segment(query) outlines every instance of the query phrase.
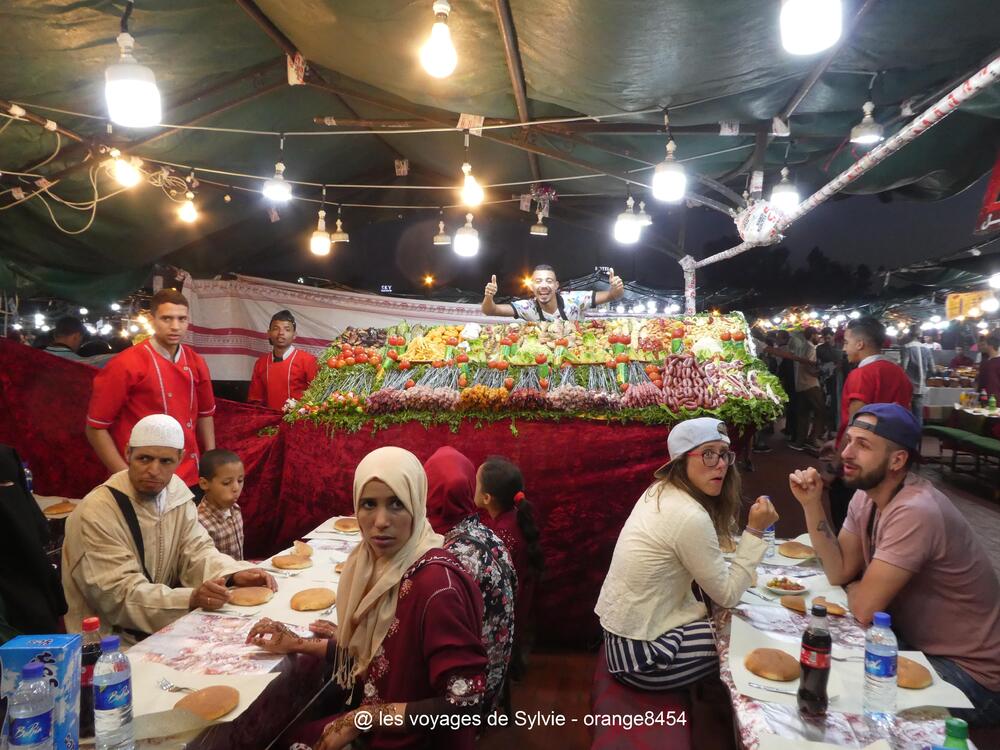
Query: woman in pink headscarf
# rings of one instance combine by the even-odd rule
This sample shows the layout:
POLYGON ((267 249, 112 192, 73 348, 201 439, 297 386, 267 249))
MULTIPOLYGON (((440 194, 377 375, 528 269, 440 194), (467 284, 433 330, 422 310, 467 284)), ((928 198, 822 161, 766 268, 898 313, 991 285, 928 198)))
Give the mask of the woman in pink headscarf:
POLYGON ((475 501, 476 481, 476 467, 463 455, 449 446, 437 450, 424 464, 428 482, 428 519, 435 531, 444 537, 443 547, 454 555, 478 585, 482 595, 484 606, 482 636, 488 659, 486 691, 483 704, 484 713, 492 713, 499 701, 510 661, 514 636, 514 614, 516 598, 516 574, 508 551, 502 541, 480 521, 475 501))

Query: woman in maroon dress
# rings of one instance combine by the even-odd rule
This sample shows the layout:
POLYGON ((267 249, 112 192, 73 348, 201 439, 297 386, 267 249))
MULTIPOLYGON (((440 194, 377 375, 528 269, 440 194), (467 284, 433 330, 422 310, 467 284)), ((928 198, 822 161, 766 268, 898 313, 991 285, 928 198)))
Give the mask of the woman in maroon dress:
POLYGON ((525 499, 523 478, 520 469, 504 457, 492 456, 479 467, 476 477, 475 505, 485 512, 483 523, 494 531, 510 552, 517 578, 517 592, 515 610, 516 635, 511 670, 513 678, 519 678, 523 672, 527 648, 531 641, 530 634, 531 611, 535 585, 544 568, 544 557, 532 504, 525 499))
POLYGON ((247 640, 272 652, 325 654, 334 666, 334 678, 345 690, 361 689, 361 706, 325 725, 317 750, 336 750, 356 741, 367 748, 472 748, 485 688, 486 656, 481 638, 482 600, 477 587, 452 554, 440 549, 442 537, 434 532, 426 518, 427 479, 418 459, 403 448, 383 447, 369 454, 355 470, 354 505, 363 540, 346 560, 339 584, 337 600, 338 627, 321 620, 310 627, 323 638, 303 639, 279 623, 264 619, 253 628, 247 640), (371 732, 361 732, 355 718, 362 712, 372 717, 371 732), (432 719, 437 722, 437 729, 426 729, 432 719))

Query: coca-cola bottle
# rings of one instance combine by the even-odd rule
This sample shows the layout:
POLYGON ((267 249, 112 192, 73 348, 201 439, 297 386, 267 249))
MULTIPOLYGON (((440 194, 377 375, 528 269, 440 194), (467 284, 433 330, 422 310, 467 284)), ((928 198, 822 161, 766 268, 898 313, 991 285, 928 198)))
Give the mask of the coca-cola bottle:
POLYGON ((823 605, 812 604, 810 624, 803 635, 800 656, 801 675, 797 701, 800 712, 808 716, 821 716, 826 714, 829 702, 827 688, 831 665, 832 640, 827 623, 827 610, 823 605))

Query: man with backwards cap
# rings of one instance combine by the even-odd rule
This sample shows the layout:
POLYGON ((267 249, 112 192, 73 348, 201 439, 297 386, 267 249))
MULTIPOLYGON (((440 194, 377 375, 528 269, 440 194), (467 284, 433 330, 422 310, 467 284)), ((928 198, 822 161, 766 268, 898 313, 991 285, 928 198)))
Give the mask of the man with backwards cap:
POLYGON ((306 352, 296 349, 293 345, 296 335, 296 320, 289 310, 282 310, 272 316, 268 331, 268 338, 273 350, 259 358, 254 366, 248 394, 248 402, 263 405, 271 409, 280 411, 289 399, 299 399, 317 374, 317 360, 306 352))
POLYGON ((69 632, 80 632, 83 617, 94 615, 128 639, 138 640, 160 629, 194 608, 218 609, 229 600, 228 586, 264 586, 277 590, 270 574, 218 552, 199 520, 191 492, 175 472, 184 455, 185 434, 180 424, 171 416, 158 414, 141 418, 133 428, 126 453, 127 467, 90 492, 67 520, 62 555, 62 579, 69 610, 65 620, 69 632))
POLYGON ((876 612, 885 611, 892 616, 892 628, 905 646, 923 651, 943 679, 958 687, 976 707, 970 711, 950 709, 974 726, 1000 724, 1000 582, 983 547, 964 516, 938 488, 910 470, 919 455, 921 428, 911 411, 897 403, 877 403, 859 407, 844 435, 842 457, 845 484, 854 491, 842 530, 835 536, 822 504, 823 483, 815 468, 795 471, 789 478, 792 492, 803 507, 810 538, 831 584, 846 586, 850 611, 863 626, 871 622, 876 612))

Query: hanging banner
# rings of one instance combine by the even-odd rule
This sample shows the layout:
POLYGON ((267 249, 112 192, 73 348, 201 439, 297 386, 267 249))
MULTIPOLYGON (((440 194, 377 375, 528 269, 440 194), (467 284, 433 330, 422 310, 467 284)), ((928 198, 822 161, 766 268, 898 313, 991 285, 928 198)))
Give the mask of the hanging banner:
POLYGON ((992 235, 1000 232, 1000 154, 999 152, 986 189, 982 206, 979 213, 974 233, 978 235, 992 235))
POLYGON ((970 316, 970 311, 976 311, 977 316, 982 314, 982 302, 987 299, 992 297, 993 293, 987 290, 973 292, 948 294, 946 301, 946 318, 950 320, 961 317, 966 317, 970 316))

